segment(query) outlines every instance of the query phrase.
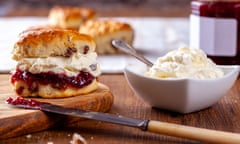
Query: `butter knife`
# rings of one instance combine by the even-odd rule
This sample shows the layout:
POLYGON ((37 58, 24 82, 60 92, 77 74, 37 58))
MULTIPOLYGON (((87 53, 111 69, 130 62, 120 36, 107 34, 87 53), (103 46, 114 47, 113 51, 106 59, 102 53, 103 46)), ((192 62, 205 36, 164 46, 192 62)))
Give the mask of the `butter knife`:
POLYGON ((49 103, 37 101, 32 99, 26 99, 22 97, 18 97, 14 98, 10 97, 6 100, 6 103, 16 107, 28 109, 32 109, 39 110, 47 112, 78 117, 89 119, 116 124, 138 128, 142 130, 160 134, 165 135, 183 138, 198 141, 210 143, 217 143, 240 144, 240 134, 236 133, 227 132, 207 129, 188 126, 163 122, 152 120, 144 120, 118 115, 111 114, 107 113, 88 111, 83 110, 74 108, 67 108, 49 103))

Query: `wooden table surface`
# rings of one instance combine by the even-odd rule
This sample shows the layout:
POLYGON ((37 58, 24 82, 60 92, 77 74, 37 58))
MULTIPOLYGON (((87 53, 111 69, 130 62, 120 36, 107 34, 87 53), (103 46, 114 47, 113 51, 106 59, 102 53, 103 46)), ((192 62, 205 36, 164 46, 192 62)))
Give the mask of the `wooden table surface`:
MULTIPOLYGON (((201 111, 188 114, 183 114, 175 113, 159 109, 153 108, 145 103, 135 95, 129 86, 123 74, 103 74, 99 79, 99 81, 109 86, 114 96, 114 103, 109 113, 116 114, 143 119, 149 119, 197 127, 233 132, 240 133, 240 76, 230 91, 217 103, 211 107, 201 111)), ((198 142, 172 137, 162 135, 152 134, 148 132, 145 132, 135 128, 100 122, 91 120, 82 121, 69 125, 63 124, 44 131, 9 139, 0 140, 0 144, 30 144, 35 143, 48 144, 69 144, 72 139, 72 134, 77 133, 84 137, 88 144, 130 144, 134 143, 143 144, 155 144, 164 143, 169 144, 192 143, 198 143, 198 142)), ((157 16, 188 16, 189 11, 184 8, 182 9, 174 7, 177 9, 172 9, 172 12, 167 11, 163 14, 158 15, 153 12, 147 12, 143 9, 137 12, 129 13, 126 11, 121 11, 124 13, 115 13, 115 16, 157 16), (149 15, 154 13, 156 15, 149 15)), ((24 7, 23 9, 13 9, 4 15, 9 16, 35 15, 46 16, 48 11, 40 12, 40 11, 32 13, 24 7)), ((114 11, 111 11, 111 16, 114 16, 114 11)), ((0 75, 0 80, 2 80, 3 75, 0 75)), ((103 11, 102 16, 105 16, 103 11)), ((165 10, 167 8, 161 8, 165 10)))
MULTIPOLYGON (((101 75, 99 81, 109 86, 114 96, 114 103, 109 113, 122 115, 136 118, 157 120, 172 123, 197 127, 233 132, 240 133, 240 121, 239 123, 240 115, 240 76, 230 91, 217 103, 211 107, 201 111, 188 114, 183 114, 175 113, 150 107, 135 95, 129 86, 123 74, 113 74, 111 75, 101 75)), ((129 144, 133 143, 150 144, 168 143, 172 144, 187 143, 199 143, 192 141, 173 137, 154 134, 142 131, 138 129, 129 127, 106 123, 91 120, 87 120, 68 125, 61 125, 44 131, 9 139, 4 140, 0 140, 0 143, 8 144, 37 143, 44 143, 53 142, 54 144, 63 143, 71 143, 73 133, 77 133, 84 137, 88 144, 125 144, 123 143, 129 144)))

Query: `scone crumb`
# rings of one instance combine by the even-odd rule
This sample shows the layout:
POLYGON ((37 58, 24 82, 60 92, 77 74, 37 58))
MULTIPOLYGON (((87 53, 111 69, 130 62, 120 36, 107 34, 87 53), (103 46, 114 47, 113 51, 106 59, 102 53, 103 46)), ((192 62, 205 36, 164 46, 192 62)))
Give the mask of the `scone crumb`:
POLYGON ((71 139, 70 144, 87 144, 87 142, 80 134, 76 133, 74 133, 72 137, 72 141, 71 139))
POLYGON ((33 135, 30 134, 26 135, 26 138, 30 139, 32 136, 33 135))

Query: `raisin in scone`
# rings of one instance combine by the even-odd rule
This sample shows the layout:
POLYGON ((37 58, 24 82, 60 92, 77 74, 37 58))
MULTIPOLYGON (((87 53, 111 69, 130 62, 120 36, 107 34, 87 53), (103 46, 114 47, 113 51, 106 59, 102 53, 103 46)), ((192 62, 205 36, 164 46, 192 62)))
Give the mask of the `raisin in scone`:
POLYGON ((78 30, 81 25, 82 24, 87 21, 90 20, 97 18, 96 13, 93 9, 89 8, 78 7, 70 6, 56 6, 52 8, 51 8, 49 12, 48 18, 49 22, 50 25, 59 27, 67 29, 78 30))
POLYGON ((98 58, 95 49, 96 45, 93 39, 89 36, 82 34, 80 34, 76 31, 57 29, 43 29, 39 30, 35 30, 27 31, 20 36, 18 41, 15 44, 12 52, 13 54, 13 59, 17 61, 16 69, 11 74, 11 82, 13 85, 15 91, 19 96, 28 97, 57 98, 67 97, 90 93, 97 89, 98 85, 97 77, 101 74, 100 69, 96 59, 98 58))
POLYGON ((80 27, 79 32, 85 34, 92 36, 95 41, 97 45, 96 51, 97 53, 102 55, 105 54, 118 54, 120 51, 112 46, 111 41, 114 39, 119 39, 123 40, 129 44, 132 45, 134 37, 134 31, 130 24, 109 19, 107 20, 95 20, 89 21, 85 23, 80 27))

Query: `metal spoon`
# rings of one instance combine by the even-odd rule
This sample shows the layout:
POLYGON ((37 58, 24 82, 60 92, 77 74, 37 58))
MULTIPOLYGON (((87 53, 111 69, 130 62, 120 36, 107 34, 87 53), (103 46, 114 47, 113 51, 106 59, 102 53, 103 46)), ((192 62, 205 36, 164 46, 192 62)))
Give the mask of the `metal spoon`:
POLYGON ((149 67, 152 67, 153 65, 153 63, 152 62, 148 60, 144 57, 138 53, 137 54, 136 50, 125 42, 121 40, 112 40, 112 45, 116 48, 117 48, 130 55, 133 56, 139 60, 144 63, 149 67))

